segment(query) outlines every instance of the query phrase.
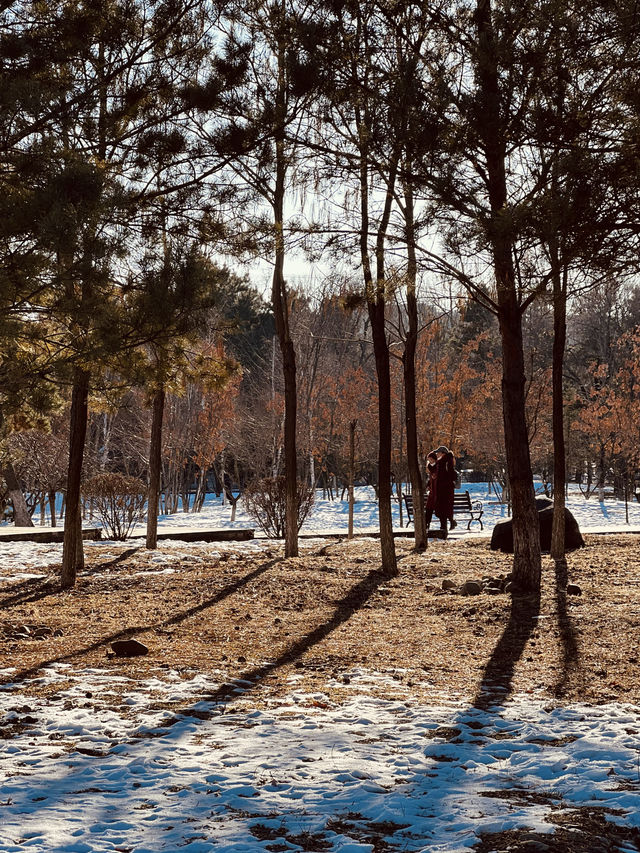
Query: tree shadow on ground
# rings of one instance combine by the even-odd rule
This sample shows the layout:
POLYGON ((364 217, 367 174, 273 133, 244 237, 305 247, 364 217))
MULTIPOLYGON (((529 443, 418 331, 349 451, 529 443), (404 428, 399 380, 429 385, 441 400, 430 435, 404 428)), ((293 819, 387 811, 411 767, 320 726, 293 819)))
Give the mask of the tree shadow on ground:
POLYGON ((566 559, 555 561, 555 586, 556 608, 559 634, 561 642, 562 666, 554 691, 556 696, 561 698, 565 693, 571 677, 580 672, 581 668, 577 636, 567 605, 567 592, 568 570, 566 559))
MULTIPOLYGON (((33 603, 62 591, 59 578, 53 580, 49 577, 32 578, 13 584, 8 584, 2 588, 3 597, 0 597, 0 609, 23 604, 33 603)), ((102 562, 82 571, 78 579, 92 576, 114 567, 130 558, 140 549, 136 547, 127 549, 121 554, 111 560, 102 562)))
MULTIPOLYGON (((0 684, 17 683, 35 675, 38 671, 45 667, 75 659, 120 639, 125 639, 134 634, 167 627, 178 623, 201 611, 213 606, 236 592, 275 566, 280 561, 272 560, 267 562, 225 587, 214 595, 198 604, 172 615, 161 622, 145 625, 130 626, 120 631, 102 638, 91 644, 64 655, 54 657, 44 660, 33 666, 8 675, 0 680, 0 684)), ((50 594, 61 590, 56 587, 43 594, 50 594)))
POLYGON ((538 624, 537 620, 540 613, 540 592, 525 596, 514 594, 511 601, 511 607, 508 621, 502 634, 483 671, 481 683, 473 703, 473 707, 484 710, 497 704, 503 704, 510 694, 516 665, 521 658, 527 643, 538 624))
MULTIPOLYGON (((283 666, 296 662, 306 653, 352 617, 375 593, 379 587, 390 580, 389 576, 380 570, 371 570, 365 577, 350 589, 344 597, 337 602, 333 615, 326 621, 313 629, 299 639, 293 642, 279 655, 273 661, 242 671, 233 682, 221 685, 216 691, 199 697, 198 706, 202 702, 221 703, 237 698, 238 682, 242 682, 243 694, 259 685, 262 680, 283 666)), ((165 726, 173 725, 186 716, 194 716, 200 719, 209 719, 215 715, 213 711, 206 711, 192 707, 185 709, 176 709, 175 713, 182 715, 165 722, 165 726)))
POLYGON ((142 550, 140 546, 136 546, 127 549, 117 556, 112 559, 98 563, 88 569, 83 570, 80 576, 82 579, 82 577, 94 575, 112 568, 129 559, 139 551, 142 550))
POLYGON ((61 591, 60 584, 57 580, 53 582, 47 578, 31 578, 15 584, 7 585, 2 591, 4 595, 0 600, 0 609, 8 608, 17 605, 36 602, 61 591))

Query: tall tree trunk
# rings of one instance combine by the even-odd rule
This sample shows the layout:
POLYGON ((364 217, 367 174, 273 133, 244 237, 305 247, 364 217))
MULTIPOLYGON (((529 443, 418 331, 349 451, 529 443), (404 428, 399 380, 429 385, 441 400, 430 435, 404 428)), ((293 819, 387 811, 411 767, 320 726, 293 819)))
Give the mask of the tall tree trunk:
POLYGON ((309 405, 307 414, 308 422, 309 444, 309 479, 311 488, 315 488, 316 477, 315 472, 314 442, 313 421, 311 409, 309 405))
MULTIPOLYGON (((426 526, 424 484, 420 467, 418 448, 416 394, 415 367, 415 357, 418 334, 418 313, 416 293, 417 266, 415 248, 414 202, 413 191, 410 185, 405 185, 405 222, 408 258, 407 271, 407 313, 408 327, 402 359, 405 401, 405 420, 407 439, 407 462, 413 497, 414 515, 415 551, 424 551, 428 543, 426 526)), ((406 163, 406 173, 411 175, 411 165, 406 163)))
POLYGON ((370 164, 369 133, 371 122, 366 110, 356 105, 354 115, 359 135, 359 173, 360 219, 359 232, 360 254, 368 313, 371 325, 378 390, 378 480, 377 496, 378 500, 381 555, 381 567, 384 574, 391 577, 398 574, 392 518, 391 460, 392 442, 390 358, 386 329, 386 316, 385 242, 393 201, 398 159, 390 166, 383 211, 376 235, 375 257, 376 261, 376 275, 374 280, 369 253, 369 235, 371 226, 369 208, 369 168, 370 164))
POLYGON ((228 496, 226 486, 226 455, 224 449, 220 455, 220 480, 222 491, 222 505, 225 506, 228 500, 228 496))
POLYGON ((51 527, 56 527, 57 522, 56 515, 56 493, 55 489, 51 489, 48 493, 49 508, 51 520, 51 527))
POLYGON ((563 367, 566 342, 566 303, 567 291, 566 272, 562 276, 556 261, 553 277, 554 336, 553 341, 552 372, 552 414, 554 461, 553 481, 554 485, 554 508, 551 545, 551 556, 556 562, 565 560, 565 500, 566 478, 566 455, 564 425, 563 367))
MULTIPOLYGON (((371 324, 378 389, 378 478, 377 497, 378 501, 382 568, 384 573, 391 576, 398 573, 393 532, 391 500, 391 460, 392 438, 390 362, 385 319, 384 280, 380 278, 374 283, 372 279, 368 255, 368 229, 362 228, 360 237, 368 312, 371 324)), ((363 192, 366 192, 366 174, 363 192)), ((361 203, 366 204, 364 196, 361 203)))
POLYGON ((384 573, 391 576, 397 574, 397 564, 393 531, 391 501, 392 497, 391 480, 391 456, 392 442, 390 369, 388 343, 386 337, 384 304, 373 305, 369 302, 369 312, 371 317, 378 390, 378 417, 379 433, 378 456, 378 497, 382 568, 384 573))
POLYGON ((505 306, 499 316, 503 351, 503 373, 502 384, 505 445, 509 482, 509 496, 513 510, 514 551, 513 578, 517 588, 535 591, 540 590, 541 562, 539 524, 536 508, 525 409, 525 379, 520 310, 509 310, 505 306))
POLYGON ((11 461, 7 460, 2 467, 2 476, 6 484, 9 497, 13 506, 14 514, 14 524, 18 527, 34 527, 33 521, 29 513, 23 492, 11 461))
POLYGON ((349 424, 349 460, 348 483, 348 539, 352 539, 354 532, 354 490, 355 468, 355 433, 357 425, 357 419, 352 419, 349 424))
POLYGON ((66 498, 66 504, 61 582, 62 588, 70 588, 75 584, 77 573, 84 568, 84 558, 82 534, 81 495, 81 482, 84 450, 87 430, 89 379, 89 372, 80 368, 76 368, 72 393, 70 420, 70 435, 66 498))
POLYGON ((535 502, 526 417, 525 375, 522 330, 522 312, 519 304, 513 258, 513 236, 508 209, 506 174, 506 143, 498 66, 498 49, 493 28, 491 0, 477 0, 476 21, 478 38, 476 71, 479 97, 478 124, 485 155, 491 218, 488 229, 492 251, 497 293, 498 317, 502 343, 502 384, 505 445, 511 498, 513 506, 514 553, 513 574, 515 587, 536 591, 540 588, 541 564, 539 528, 535 502))
POLYGON ((162 457, 162 431, 165 397, 165 388, 160 388, 155 391, 153 399, 151 437, 149 459, 149 474, 146 541, 146 549, 157 549, 157 537, 158 515, 161 485, 162 457))
MULTIPOLYGON (((566 459, 564 415, 563 373, 567 331, 566 322, 568 271, 561 258, 561 238, 554 228, 549 243, 549 252, 552 276, 553 296, 553 322, 554 328, 552 358, 552 422, 554 457, 553 474, 553 487, 554 507, 550 553, 556 564, 556 579, 567 579, 565 544, 566 459)), ((555 109, 558 126, 563 124, 566 81, 564 70, 564 58, 562 50, 556 45, 555 53, 556 81, 558 87, 555 97, 555 109)), ((558 196, 560 147, 554 151, 551 192, 554 197, 558 196)))
POLYGON ((298 506, 296 428, 297 412, 296 367, 294 344, 291 338, 289 326, 287 289, 284 274, 285 245, 284 238, 284 209, 285 183, 287 164, 285 139, 286 97, 285 45, 283 39, 278 46, 278 79, 275 108, 275 129, 276 171, 273 201, 274 225, 274 269, 272 283, 272 300, 276 330, 282 355, 285 404, 284 429, 285 491, 286 495, 285 518, 285 557, 298 557, 298 506))

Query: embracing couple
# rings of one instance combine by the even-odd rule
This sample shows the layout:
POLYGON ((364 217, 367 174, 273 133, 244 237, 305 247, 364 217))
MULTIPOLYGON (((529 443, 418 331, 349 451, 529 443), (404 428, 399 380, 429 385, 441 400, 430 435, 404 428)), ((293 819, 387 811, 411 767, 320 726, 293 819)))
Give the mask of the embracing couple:
POLYGON ((451 530, 458 526, 453 517, 454 494, 458 473, 455 468, 455 459, 450 450, 442 444, 435 450, 430 452, 427 457, 428 495, 425 503, 427 531, 434 513, 439 520, 443 538, 447 537, 448 533, 447 520, 451 530))

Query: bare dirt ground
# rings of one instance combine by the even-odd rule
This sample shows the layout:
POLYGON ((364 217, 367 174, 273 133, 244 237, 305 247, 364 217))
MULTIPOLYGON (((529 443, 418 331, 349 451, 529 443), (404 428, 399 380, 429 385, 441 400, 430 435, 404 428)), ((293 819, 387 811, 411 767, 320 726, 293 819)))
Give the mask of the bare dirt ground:
POLYGON ((512 557, 489 551, 486 538, 432 543, 424 555, 411 552, 411 540, 398 540, 400 576, 388 580, 379 572, 378 543, 374 540, 301 543, 301 558, 285 560, 278 545, 259 555, 249 554, 242 544, 214 558, 211 544, 163 551, 161 556, 127 544, 88 549, 87 568, 71 591, 59 590, 56 566, 45 570, 47 577, 0 585, 0 653, 3 665, 17 668, 10 681, 26 679, 47 663, 64 662, 80 667, 101 666, 136 679, 172 668, 186 675, 218 668, 228 671, 230 677, 249 677, 255 682, 254 701, 260 702, 260 687, 268 686, 270 693, 285 691, 292 670, 305 677, 301 688, 327 691, 327 679, 357 666, 394 674, 399 685, 412 687, 417 701, 427 701, 452 690, 471 701, 493 683, 514 692, 528 692, 567 702, 639 702, 638 631, 640 624, 640 536, 588 536, 586 548, 568 555, 569 581, 579 585, 582 593, 568 596, 556 582, 553 562, 545 556, 541 599, 513 598, 505 593, 464 596, 441 589, 444 579, 457 583, 510 572, 512 557), (145 657, 111 657, 111 641, 134 636, 150 648, 145 657))

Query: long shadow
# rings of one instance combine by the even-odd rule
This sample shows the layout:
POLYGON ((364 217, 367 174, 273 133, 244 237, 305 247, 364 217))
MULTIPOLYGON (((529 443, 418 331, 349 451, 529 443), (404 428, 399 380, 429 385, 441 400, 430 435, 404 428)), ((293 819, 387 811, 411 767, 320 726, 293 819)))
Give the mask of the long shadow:
POLYGON ((555 695, 561 697, 565 694, 571 675, 580 670, 581 666, 577 636, 567 605, 567 594, 568 568, 566 560, 555 561, 555 585, 556 607, 558 626, 562 647, 562 668, 555 686, 555 695))
POLYGON ((503 704, 512 691, 512 682, 516 665, 521 658, 527 643, 537 625, 537 618, 540 613, 540 593, 527 596, 512 595, 509 619, 502 635, 484 669, 480 686, 473 703, 473 707, 484 710, 497 704, 503 704))
POLYGON ((129 548, 113 559, 96 564, 89 569, 85 569, 82 573, 82 577, 94 575, 95 574, 109 569, 127 560, 140 550, 142 550, 140 546, 129 548))
POLYGON ((254 570, 221 590, 210 598, 172 616, 161 622, 147 625, 130 626, 118 632, 102 638, 91 644, 64 655, 54 657, 40 662, 36 665, 0 679, 0 684, 15 683, 35 675, 39 670, 52 664, 65 662, 91 652, 116 640, 126 638, 133 634, 165 627, 176 624, 203 610, 213 606, 233 594, 252 581, 272 568, 279 561, 274 559, 254 570))
MULTIPOLYGON (((14 584, 3 585, 2 591, 3 595, 0 599, 0 609, 21 604, 33 603, 61 591, 59 579, 53 580, 49 578, 33 578, 14 584)), ((123 562, 135 554, 140 548, 130 548, 111 560, 103 562, 83 571, 80 577, 84 578, 102 572, 123 562)))
MULTIPOLYGON (((203 702, 221 703, 237 697, 238 682, 242 682, 243 694, 259 685, 261 680, 283 666, 294 662, 352 617, 372 596, 381 585, 389 581, 389 576, 378 570, 372 570, 363 579, 350 589, 344 597, 337 602, 335 610, 330 619, 318 626, 290 645, 274 660, 241 672, 232 682, 223 684, 212 693, 203 695, 198 698, 198 705, 203 702)), ((179 722, 181 718, 192 716, 201 719, 209 719, 217 715, 212 711, 207 711, 192 706, 185 709, 177 709, 175 713, 180 715, 165 722, 163 727, 168 727, 179 722)))
POLYGON ((33 578, 14 584, 4 586, 2 592, 7 594, 0 598, 0 609, 5 608, 19 604, 23 604, 35 602, 54 594, 60 592, 60 585, 59 581, 52 581, 47 578, 33 578))

